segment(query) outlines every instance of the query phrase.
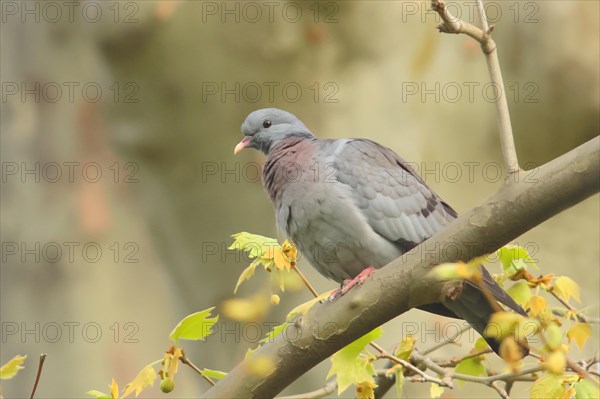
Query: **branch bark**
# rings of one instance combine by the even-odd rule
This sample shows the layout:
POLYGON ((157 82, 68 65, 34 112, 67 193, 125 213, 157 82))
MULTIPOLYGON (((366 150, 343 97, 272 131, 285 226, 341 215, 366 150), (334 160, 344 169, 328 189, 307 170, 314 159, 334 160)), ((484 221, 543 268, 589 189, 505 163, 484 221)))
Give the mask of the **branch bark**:
POLYGON ((439 282, 428 275, 432 267, 443 262, 468 261, 474 257, 490 253, 551 217, 597 193, 600 180, 600 138, 597 137, 535 170, 518 172, 509 176, 501 188, 483 203, 458 218, 443 231, 378 271, 359 288, 334 301, 316 305, 271 342, 265 344, 257 352, 234 368, 228 375, 203 394, 204 398, 230 398, 235 397, 272 398, 307 371, 340 349, 378 326, 416 306, 448 300, 456 296, 462 286, 457 282, 439 282), (275 367, 268 375, 257 374, 251 364, 259 357, 270 357, 275 367))

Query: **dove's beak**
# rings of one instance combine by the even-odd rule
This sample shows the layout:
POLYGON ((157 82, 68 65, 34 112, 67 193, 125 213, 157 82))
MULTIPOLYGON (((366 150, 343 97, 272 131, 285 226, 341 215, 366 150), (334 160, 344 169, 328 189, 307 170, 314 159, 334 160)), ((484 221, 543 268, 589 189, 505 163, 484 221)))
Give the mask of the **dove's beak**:
POLYGON ((250 136, 246 136, 235 146, 234 150, 234 154, 237 154, 249 145, 251 138, 250 136))

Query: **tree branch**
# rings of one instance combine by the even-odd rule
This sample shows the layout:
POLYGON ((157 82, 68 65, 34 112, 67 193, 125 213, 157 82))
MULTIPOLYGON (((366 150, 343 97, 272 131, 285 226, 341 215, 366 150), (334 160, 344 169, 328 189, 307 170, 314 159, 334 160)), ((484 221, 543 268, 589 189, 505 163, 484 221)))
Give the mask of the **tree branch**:
POLYGON ((442 302, 456 297, 463 285, 458 282, 440 282, 429 275, 432 267, 443 262, 467 261, 495 250, 551 217, 598 192, 600 176, 600 138, 597 137, 534 171, 526 171, 519 175, 520 179, 508 178, 500 189, 483 203, 462 215, 438 234, 376 272, 363 285, 334 301, 315 305, 303 316, 287 327, 285 331, 238 365, 223 379, 205 393, 204 398, 226 398, 237 397, 258 398, 273 397, 307 371, 343 347, 382 324, 414 307, 434 302, 442 302), (250 366, 254 359, 263 356, 270 358, 275 366, 268 375, 257 374, 250 366))
POLYGON ((496 44, 491 36, 494 26, 488 26, 482 0, 477 0, 478 9, 483 28, 481 29, 452 15, 447 8, 443 0, 432 0, 431 4, 433 10, 439 14, 443 22, 437 27, 440 32, 456 34, 465 34, 475 39, 480 43, 487 62, 491 82, 498 91, 498 101, 495 102, 503 155, 507 169, 510 173, 514 173, 520 170, 517 157, 505 88, 498 58, 496 44))

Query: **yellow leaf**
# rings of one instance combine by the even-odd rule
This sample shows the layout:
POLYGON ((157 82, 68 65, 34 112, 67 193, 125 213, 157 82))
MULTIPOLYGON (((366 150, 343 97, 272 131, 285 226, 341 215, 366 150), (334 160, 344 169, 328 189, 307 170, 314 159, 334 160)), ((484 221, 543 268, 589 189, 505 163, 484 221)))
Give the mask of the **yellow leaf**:
POLYGON ((183 350, 180 348, 176 348, 172 345, 169 351, 165 352, 165 355, 163 359, 163 367, 161 371, 161 378, 168 377, 173 378, 177 372, 180 358, 183 357, 183 350))
POLYGON ((431 383, 430 390, 430 397, 433 399, 438 398, 442 395, 444 391, 444 387, 439 386, 437 383, 431 383))
POLYGON ((570 399, 575 397, 576 393, 575 387, 571 386, 569 388, 565 390, 565 391, 561 397, 561 399, 570 399))
POLYGON ((566 364, 566 358, 565 354, 561 351, 553 351, 547 358, 544 364, 545 369, 554 374, 562 375, 564 373, 566 364))
POLYGON ((263 356, 258 356, 254 358, 249 359, 247 363, 247 368, 248 366, 250 372, 261 377, 265 377, 269 375, 275 368, 275 364, 274 360, 270 357, 262 355, 263 356))
POLYGON ((283 273, 285 272, 278 268, 274 268, 271 272, 271 277, 273 282, 274 281, 276 285, 278 285, 279 289, 283 292, 285 291, 285 282, 284 275, 290 273, 283 273))
POLYGON ((260 294, 256 294, 250 298, 234 298, 226 300, 221 304, 221 312, 227 317, 234 320, 245 322, 254 322, 262 320, 267 314, 269 310, 269 302, 265 296, 260 294))
POLYGON ((524 316, 511 312, 495 312, 491 317, 489 322, 484 331, 485 336, 498 339, 502 339, 513 334, 519 324, 525 320, 524 316))
POLYGON ((288 240, 287 240, 281 245, 283 253, 287 257, 288 257, 291 263, 295 264, 297 260, 298 251, 295 245, 288 240))
POLYGON ((561 276, 556 279, 554 286, 557 295, 562 298, 566 302, 568 302, 570 297, 573 297, 577 302, 581 303, 579 287, 575 281, 568 277, 564 276, 561 276))
POLYGON ((304 314, 317 303, 324 299, 329 297, 333 291, 332 290, 322 294, 315 298, 300 305, 291 310, 286 317, 286 321, 289 321, 297 315, 304 314))
POLYGON ((575 341, 580 349, 584 346, 585 343, 591 335, 592 331, 591 326, 586 323, 579 323, 569 328, 567 335, 569 341, 575 341))
POLYGON ((275 266, 281 270, 290 270, 292 266, 295 266, 296 262, 297 254, 297 250, 295 246, 290 242, 286 240, 280 247, 275 247, 274 252, 274 256, 273 260, 275 264, 275 266))
POLYGON ((478 262, 479 258, 468 263, 459 262, 455 263, 447 263, 441 264, 433 268, 431 272, 436 278, 443 280, 466 279, 473 280, 477 280, 481 279, 481 264, 478 262))
POLYGON ((503 339, 500 345, 499 353, 502 358, 508 363, 509 363, 514 373, 519 369, 519 363, 523 356, 523 353, 521 348, 514 339, 514 338, 509 336, 503 339))
POLYGON ((255 260, 241 273, 239 278, 234 289, 234 294, 236 293, 238 289, 242 282, 249 279, 254 275, 256 267, 258 266, 259 262, 260 261, 255 260))
POLYGON ((90 390, 86 392, 86 395, 90 396, 97 399, 112 399, 112 397, 108 394, 101 392, 97 390, 90 390))
POLYGON ((372 380, 365 380, 367 381, 363 381, 356 385, 356 391, 358 399, 375 399, 374 388, 375 388, 379 386, 372 380))
POLYGON ((530 388, 531 399, 538 399, 559 398, 564 394, 565 388, 563 385, 563 378, 557 374, 548 373, 543 376, 535 381, 530 388))
POLYGON ((536 316, 540 314, 543 310, 547 308, 547 303, 544 297, 538 295, 534 295, 529 299, 528 308, 529 306, 529 311, 532 316, 536 316))
POLYGON ((24 368, 21 364, 23 364, 27 356, 16 355, 11 359, 0 368, 0 379, 12 379, 18 372, 20 370, 24 368))
MULTIPOLYGON (((152 366, 148 365, 149 366, 144 367, 130 383, 125 386, 125 392, 123 393, 123 397, 127 396, 134 392, 136 398, 142 391, 142 390, 149 386, 153 386, 155 380, 157 376, 156 372, 152 366)), ((112 388, 111 391, 112 394, 112 388)))
MULTIPOLYGON (((113 399, 117 399, 119 396, 119 390, 118 385, 114 379, 113 377, 110 387, 109 385, 110 389, 111 396, 113 399)), ((126 394, 122 396, 127 396, 126 394)))

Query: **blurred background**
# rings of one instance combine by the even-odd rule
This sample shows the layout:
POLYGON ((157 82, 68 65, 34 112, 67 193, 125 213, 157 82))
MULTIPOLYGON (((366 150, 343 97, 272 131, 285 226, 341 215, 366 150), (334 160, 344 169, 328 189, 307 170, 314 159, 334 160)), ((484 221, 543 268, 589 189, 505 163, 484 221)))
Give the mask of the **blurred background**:
MULTIPOLYGON (((93 388, 105 391, 113 376, 122 387, 145 365, 160 358, 169 347, 168 332, 187 314, 221 304, 232 297, 236 279, 249 262, 245 256, 227 249, 234 233, 244 231, 277 238, 273 211, 259 179, 262 156, 252 150, 233 156, 233 147, 242 138, 238 128, 248 113, 262 107, 278 107, 295 113, 320 138, 366 137, 390 147, 413 164, 431 186, 461 213, 483 200, 499 187, 504 177, 494 109, 495 92, 489 83, 486 64, 477 43, 467 37, 439 34, 435 28, 438 20, 426 1, 275 1, 267 2, 137 1, 1 1, 1 47, 2 265, 0 271, 2 338, 0 356, 1 364, 17 354, 28 355, 25 369, 1 387, 5 398, 29 397, 40 352, 48 355, 36 397, 43 398, 76 398, 93 388)), ((530 170, 599 134, 599 3, 590 1, 487 1, 490 22, 494 24, 520 162, 530 170)), ((591 317, 599 317, 599 203, 596 195, 515 240, 530 250, 544 273, 567 275, 581 284, 582 305, 591 317)), ((228 371, 293 307, 311 298, 307 290, 286 291, 277 307, 267 305, 272 289, 264 272, 242 286, 236 297, 253 299, 252 324, 221 316, 216 333, 206 342, 185 342, 186 353, 198 366, 228 371)), ((385 325, 382 343, 389 348, 410 329, 424 348, 442 339, 448 319, 414 310, 385 325)), ((177 375, 175 397, 196 397, 209 387, 186 366, 177 375)), ((323 386, 329 361, 324 362, 287 389, 286 393, 305 392, 323 386)), ((444 397, 495 397, 493 390, 471 384, 445 393, 444 397)), ((473 1, 452 2, 452 11, 466 20, 477 22, 473 1)), ((335 286, 302 261, 300 265, 319 292, 335 286)), ((571 353, 579 358, 599 352, 598 328, 594 326, 593 340, 571 353)), ((406 384, 403 397, 428 397, 427 384, 406 384)), ((156 385, 140 394, 146 398, 163 396, 156 385)), ((527 384, 516 385, 515 397, 527 396, 527 384)), ((476 337, 464 337, 463 351, 467 351, 476 337)), ((459 349, 451 346, 439 354, 449 356, 459 349)))

